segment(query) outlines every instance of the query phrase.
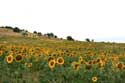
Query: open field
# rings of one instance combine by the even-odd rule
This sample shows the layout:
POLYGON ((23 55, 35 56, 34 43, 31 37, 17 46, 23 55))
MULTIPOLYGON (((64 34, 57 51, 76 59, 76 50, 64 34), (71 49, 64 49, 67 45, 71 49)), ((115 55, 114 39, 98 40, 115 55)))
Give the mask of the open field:
POLYGON ((92 82, 99 83, 123 83, 125 80, 125 44, 109 43, 103 43, 89 42, 71 41, 54 39, 44 38, 43 37, 39 38, 25 37, 21 36, 7 35, 1 35, 0 38, 0 83, 94 83, 92 82))

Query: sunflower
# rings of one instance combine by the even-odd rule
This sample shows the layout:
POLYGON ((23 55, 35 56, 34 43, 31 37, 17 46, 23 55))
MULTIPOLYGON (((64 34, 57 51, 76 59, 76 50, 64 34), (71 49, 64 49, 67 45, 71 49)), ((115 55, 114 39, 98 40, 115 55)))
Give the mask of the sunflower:
POLYGON ((55 67, 56 61, 54 60, 50 60, 48 63, 49 68, 53 69, 55 67))
POLYGON ((122 69, 123 67, 123 65, 120 61, 117 65, 118 70, 119 69, 122 69))
POLYGON ((19 54, 15 56, 15 61, 17 62, 21 62, 23 58, 23 56, 19 54))
POLYGON ((58 57, 56 61, 56 63, 61 65, 64 64, 64 60, 63 57, 58 57))
POLYGON ((69 54, 70 57, 73 57, 76 56, 72 53, 69 54))
POLYGON ((27 66, 29 68, 33 67, 32 66, 32 63, 28 63, 27 66))
POLYGON ((96 64, 96 59, 95 61, 94 59, 92 64, 96 64))
POLYGON ((13 62, 13 56, 11 55, 7 56, 6 57, 7 64, 8 62, 9 64, 13 62))
POLYGON ((78 62, 81 64, 85 64, 86 63, 82 60, 78 62))
POLYGON ((91 59, 88 63, 89 64, 91 65, 93 63, 91 59))
POLYGON ((30 68, 32 67, 32 63, 26 63, 28 62, 24 63, 24 66, 30 68))
POLYGON ((79 61, 83 61, 83 57, 81 55, 79 58, 79 61))
POLYGON ((80 63, 78 62, 73 62, 72 65, 74 70, 79 70, 80 66, 80 63))
POLYGON ((9 51, 11 52, 9 54, 13 55, 13 51, 9 51))
POLYGON ((92 81, 95 82, 97 81, 97 77, 95 75, 93 78, 92 76, 92 81))
POLYGON ((3 52, 4 51, 0 50, 0 56, 2 56, 3 52))
POLYGON ((49 63, 50 60, 54 60, 54 57, 53 56, 49 56, 47 60, 49 63))

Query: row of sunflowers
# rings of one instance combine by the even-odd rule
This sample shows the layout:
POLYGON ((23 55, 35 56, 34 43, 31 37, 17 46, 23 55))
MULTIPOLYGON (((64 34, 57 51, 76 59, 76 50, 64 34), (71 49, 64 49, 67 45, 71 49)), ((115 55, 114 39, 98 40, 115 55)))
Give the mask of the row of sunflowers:
POLYGON ((119 52, 115 53, 112 52, 113 49, 106 49, 102 48, 102 49, 94 47, 89 48, 81 47, 70 47, 64 48, 58 47, 54 48, 44 47, 37 47, 13 45, 9 45, 1 44, 0 47, 0 83, 93 83, 91 82, 98 83, 123 83, 125 80, 125 58, 124 49, 119 49, 115 49, 116 51, 119 50, 119 52), (122 50, 122 52, 121 53, 120 50, 122 50))

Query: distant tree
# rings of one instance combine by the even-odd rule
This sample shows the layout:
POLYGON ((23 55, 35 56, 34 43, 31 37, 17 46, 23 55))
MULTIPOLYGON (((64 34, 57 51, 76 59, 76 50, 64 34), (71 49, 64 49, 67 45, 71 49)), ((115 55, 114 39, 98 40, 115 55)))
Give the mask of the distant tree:
POLYGON ((43 35, 46 36, 49 38, 59 38, 57 36, 52 33, 47 33, 43 35))
POLYGON ((52 33, 47 33, 48 37, 50 38, 54 37, 54 34, 52 33))
POLYGON ((18 33, 22 31, 17 27, 16 26, 13 30, 13 32, 18 32, 18 33))
POLYGON ((90 40, 93 42, 94 42, 94 39, 90 40))
POLYGON ((71 36, 67 36, 67 40, 74 41, 74 40, 71 36))
POLYGON ((35 34, 37 34, 37 31, 32 32, 35 34))
POLYGON ((88 38, 84 39, 87 41, 85 42, 90 42, 90 39, 88 38))
POLYGON ((42 33, 40 32, 37 33, 38 36, 42 36, 42 33))
POLYGON ((3 28, 12 29, 14 28, 10 26, 6 26, 3 28))
POLYGON ((50 37, 54 37, 55 35, 52 33, 50 33, 50 37))
POLYGON ((25 31, 28 32, 28 30, 25 31))
POLYGON ((14 28, 10 26, 0 26, 0 28, 12 29, 14 28))
POLYGON ((58 38, 55 34, 54 38, 58 38))

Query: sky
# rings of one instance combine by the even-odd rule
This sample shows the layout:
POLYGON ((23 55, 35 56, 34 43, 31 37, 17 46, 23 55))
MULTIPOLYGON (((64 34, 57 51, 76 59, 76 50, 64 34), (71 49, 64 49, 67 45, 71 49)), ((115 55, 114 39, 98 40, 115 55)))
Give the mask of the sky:
POLYGON ((52 32, 56 35, 61 38, 65 38, 68 36, 72 36, 74 39, 84 41, 86 38, 93 39, 96 41, 101 41, 120 42, 125 42, 125 0, 0 0, 0 26, 7 26, 18 27, 22 29, 25 29, 31 32, 36 31, 40 32, 44 34, 47 33, 52 32))

